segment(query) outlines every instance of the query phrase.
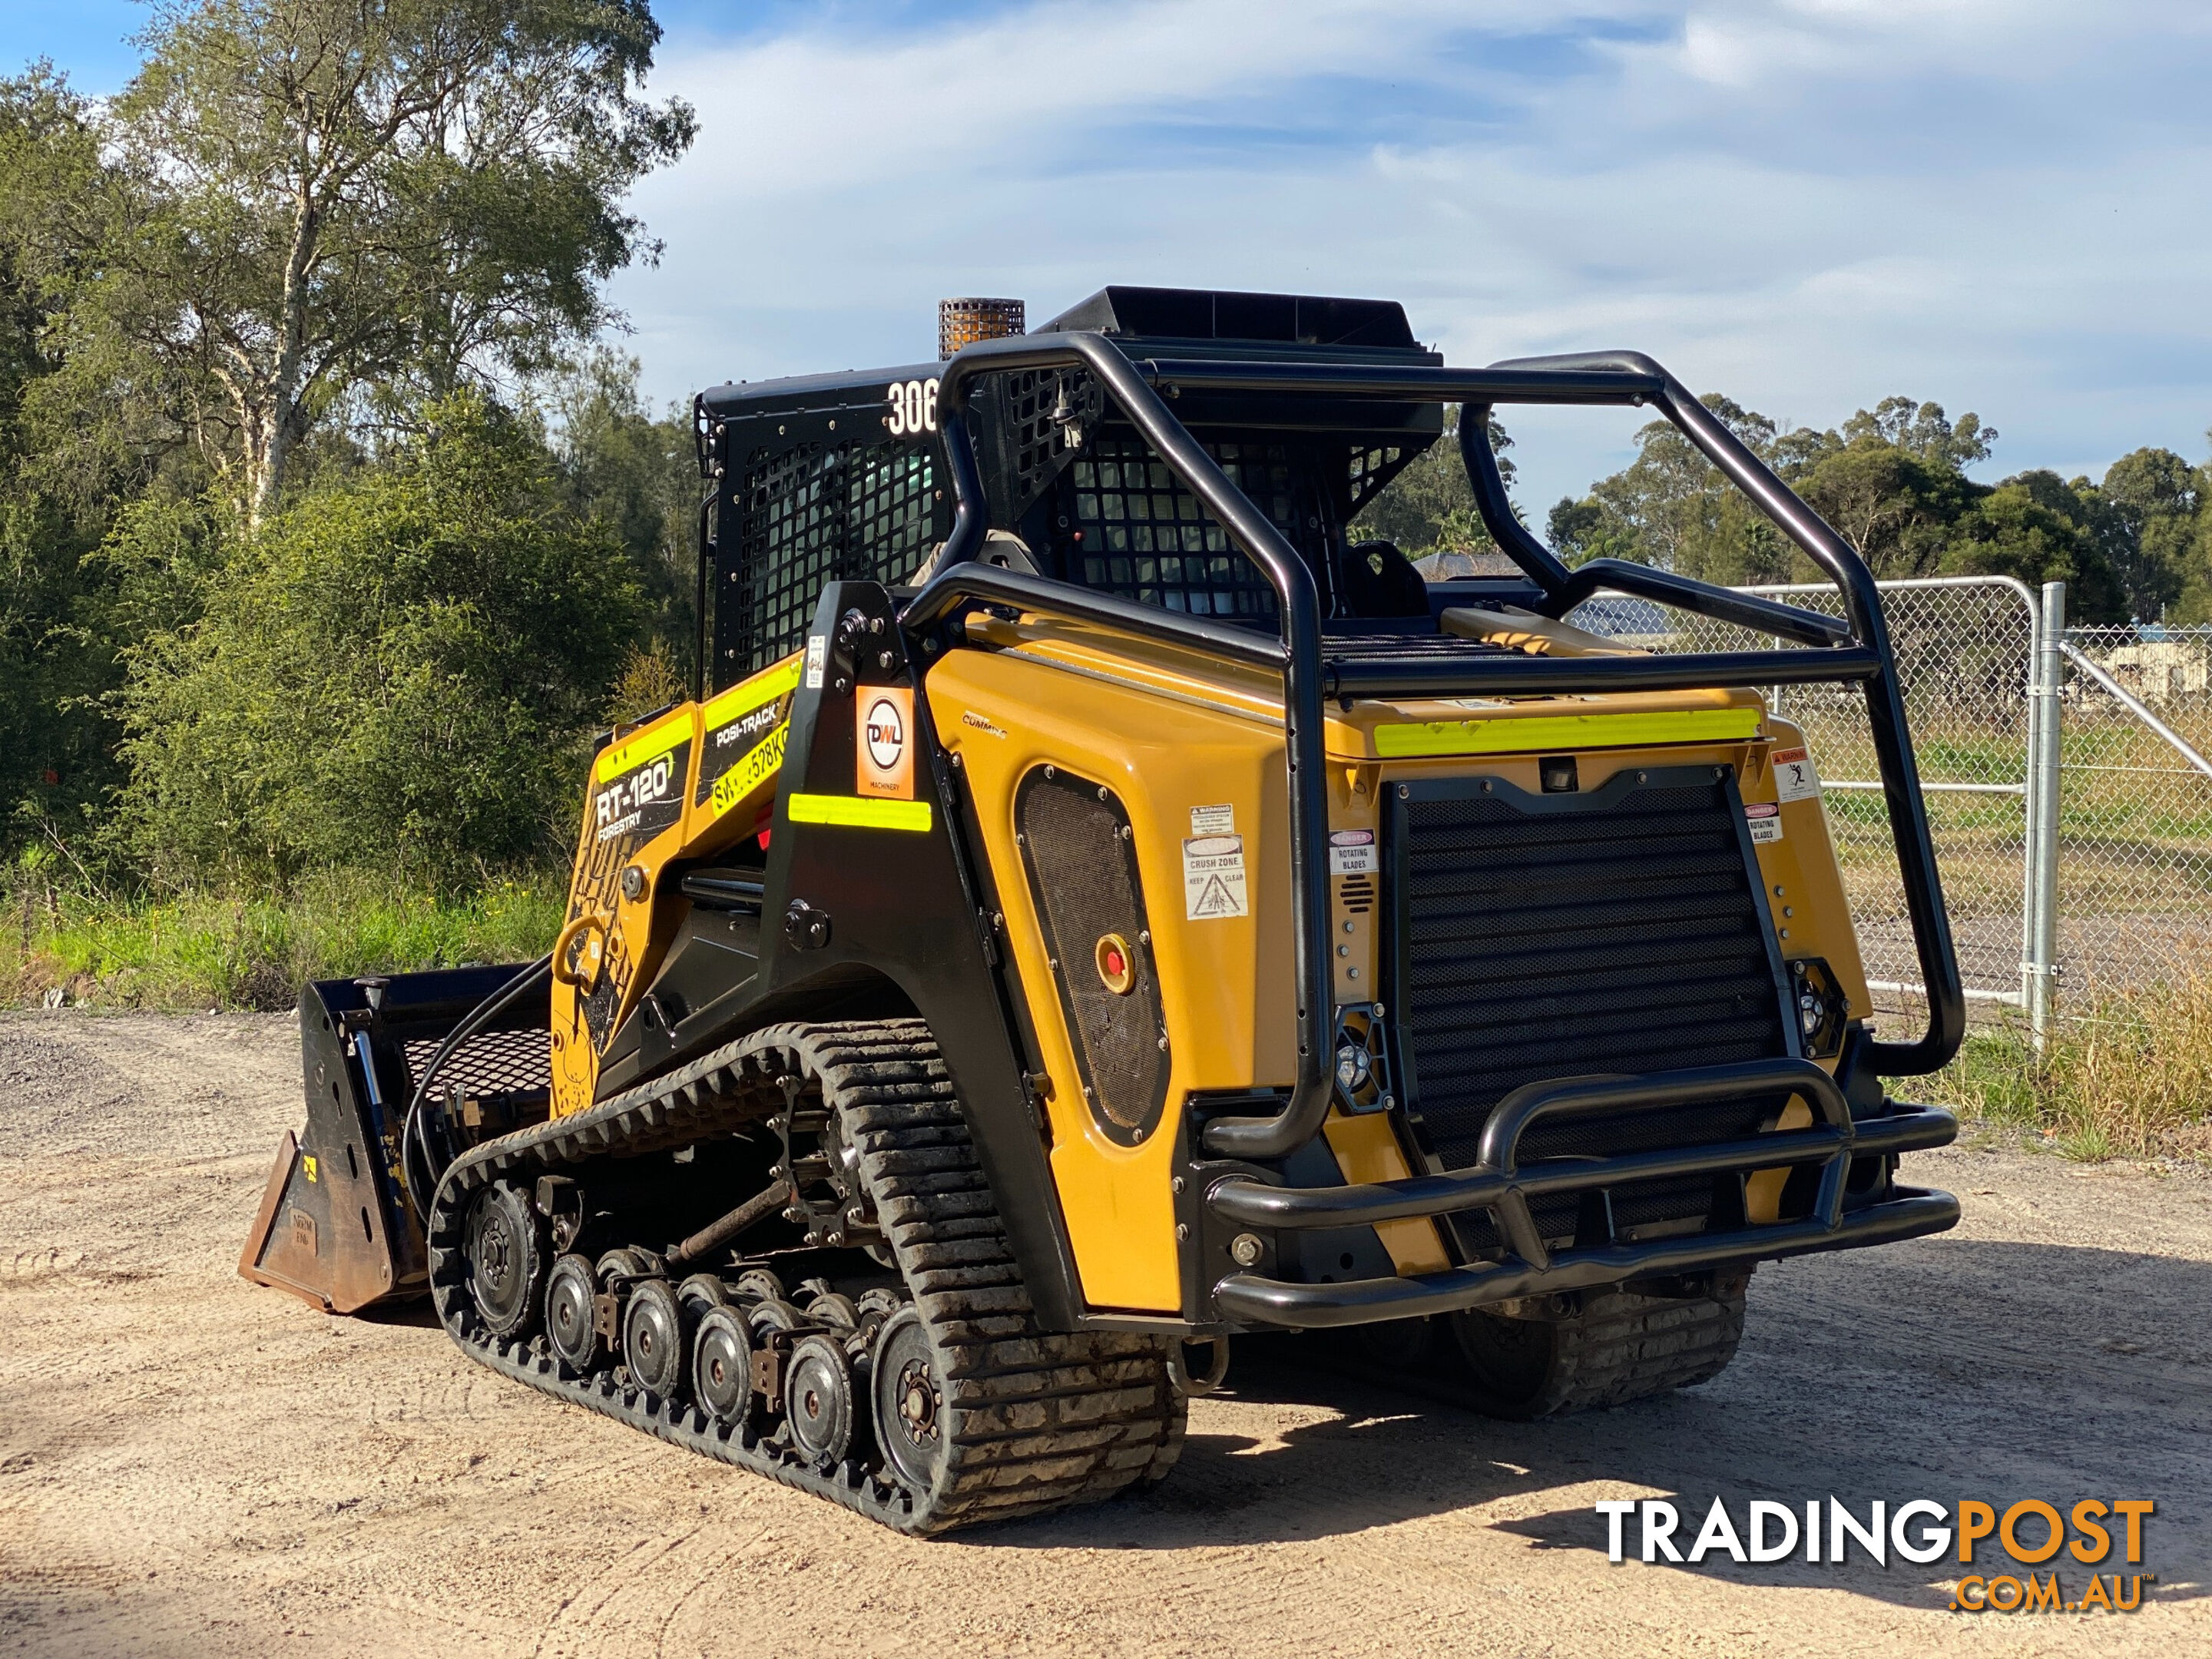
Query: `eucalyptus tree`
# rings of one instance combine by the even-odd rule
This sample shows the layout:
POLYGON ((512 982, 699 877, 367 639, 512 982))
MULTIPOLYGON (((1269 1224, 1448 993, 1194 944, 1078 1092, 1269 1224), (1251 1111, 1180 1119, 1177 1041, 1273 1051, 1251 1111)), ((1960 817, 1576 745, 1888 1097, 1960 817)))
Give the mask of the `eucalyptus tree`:
POLYGON ((167 403, 255 526, 275 507, 303 439, 336 412, 396 390, 435 395, 483 372, 532 373, 614 319, 602 285, 616 270, 659 252, 623 201, 640 176, 680 156, 694 135, 693 112, 678 100, 649 103, 641 92, 660 33, 646 0, 157 0, 141 71, 104 113, 112 179, 95 277, 84 287, 78 322, 105 331, 147 394, 167 403))

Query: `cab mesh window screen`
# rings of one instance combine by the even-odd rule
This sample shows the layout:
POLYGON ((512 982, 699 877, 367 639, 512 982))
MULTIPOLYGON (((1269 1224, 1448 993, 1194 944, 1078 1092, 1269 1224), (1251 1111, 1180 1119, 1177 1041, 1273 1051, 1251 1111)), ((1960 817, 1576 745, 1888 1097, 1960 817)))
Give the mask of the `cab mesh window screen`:
MULTIPOLYGON (((1261 570, 1233 545, 1224 531, 1142 441, 1132 435, 1102 434, 1069 469, 1075 524, 1082 537, 1068 554, 1070 576, 1088 586, 1133 600, 1200 616, 1271 622, 1278 612, 1275 596, 1261 570)), ((1290 447, 1279 444, 1224 442, 1206 446, 1230 479, 1307 556, 1318 538, 1290 447)))
POLYGON ((932 453, 921 447, 887 442, 871 446, 805 444, 781 453, 757 450, 747 466, 741 501, 738 561, 727 571, 717 631, 725 678, 756 672, 800 647, 823 586, 833 580, 874 580, 890 585, 906 580, 929 556, 934 538, 936 489, 932 453))

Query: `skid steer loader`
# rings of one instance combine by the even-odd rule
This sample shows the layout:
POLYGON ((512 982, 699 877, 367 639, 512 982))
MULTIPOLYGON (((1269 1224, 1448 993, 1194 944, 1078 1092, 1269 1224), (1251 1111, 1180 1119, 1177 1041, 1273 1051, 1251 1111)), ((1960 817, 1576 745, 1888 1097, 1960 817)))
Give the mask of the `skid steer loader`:
POLYGON ((1625 351, 1455 368, 1419 345, 1394 302, 1109 287, 1030 335, 1000 302, 948 306, 939 362, 711 389, 695 404, 702 474, 697 695, 605 738, 590 766, 565 927, 539 963, 311 984, 301 999, 308 1127, 279 1150, 240 1270, 341 1314, 424 1292, 466 1355, 529 1386, 918 1534, 1042 1511, 1163 1479, 1177 1458, 1188 1397, 1218 1383, 1233 1334, 1300 1330, 1510 1418, 1619 1402, 1708 1379, 1732 1356, 1754 1263, 1914 1237, 1954 1224, 1954 1199, 1898 1180, 1899 1155, 1953 1139, 1949 1114, 1887 1098, 1881 1079, 1936 1070, 1962 1035, 1960 989, 1881 606, 1862 561, 1659 364, 1625 351), (1492 407, 1534 402, 1656 408, 1835 581, 1841 619, 1605 558, 1569 569, 1516 520, 1487 435, 1492 407), (1917 1039, 1878 1037, 1811 757, 1761 690, 1789 684, 1864 700, 1930 1012, 1917 1039), (1512 574, 1427 581, 1397 548, 1348 533, 1359 509, 1443 434, 1448 404, 1475 501, 1512 574), (1569 614, 1595 595, 1741 626, 1742 651, 1684 652, 1586 631, 1569 614))

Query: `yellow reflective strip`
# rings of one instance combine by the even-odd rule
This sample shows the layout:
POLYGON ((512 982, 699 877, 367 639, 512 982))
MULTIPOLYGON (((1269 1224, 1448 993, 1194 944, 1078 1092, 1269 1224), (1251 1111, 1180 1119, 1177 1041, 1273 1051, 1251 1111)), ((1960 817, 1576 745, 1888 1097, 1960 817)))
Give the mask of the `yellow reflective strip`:
POLYGON ((720 693, 707 703, 702 712, 704 726, 711 731, 796 688, 800 677, 800 654, 795 653, 747 680, 720 693))
POLYGON ((1389 724, 1375 727, 1374 738, 1377 755, 1387 757, 1534 751, 1565 752, 1593 748, 1747 739, 1757 735, 1762 717, 1759 710, 1732 708, 1721 709, 1389 724))
POLYGON ((933 827, 932 805, 925 800, 901 801, 853 797, 794 793, 789 799, 789 815, 792 822, 926 832, 933 827))
POLYGON ((692 736, 692 727, 689 710, 678 709, 662 724, 601 752, 595 768, 595 776, 602 783, 665 755, 692 736))
POLYGON ((711 792, 711 816, 718 817, 744 799, 781 767, 790 726, 787 720, 773 728, 768 735, 715 781, 711 792))

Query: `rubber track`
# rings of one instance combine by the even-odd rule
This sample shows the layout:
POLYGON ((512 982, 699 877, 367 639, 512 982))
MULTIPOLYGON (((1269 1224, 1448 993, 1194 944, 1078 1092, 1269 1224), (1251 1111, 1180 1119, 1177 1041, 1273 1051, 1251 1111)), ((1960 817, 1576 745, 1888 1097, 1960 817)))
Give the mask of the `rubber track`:
POLYGON ((1745 1296, 1741 1287, 1732 1295, 1670 1300, 1618 1293, 1587 1297, 1582 1319, 1560 1328, 1562 1372, 1535 1416, 1547 1416, 1582 1410, 1610 1407, 1707 1382, 1724 1370, 1735 1353, 1744 1327, 1745 1296))
POLYGON ((1049 1334, 1040 1331, 945 1066, 921 1021, 768 1027, 651 1083, 584 1111, 482 1145, 455 1162, 441 1184, 428 1218, 431 1289, 442 1324, 470 1357, 545 1393, 618 1419, 662 1439, 830 1499, 902 1531, 924 1534, 1097 1500, 1168 1473, 1182 1444, 1187 1403, 1171 1384, 1160 1339, 1124 1333, 1049 1334), (659 1151, 763 1121, 784 1106, 779 1079, 795 1072, 820 1079, 824 1100, 841 1106, 882 1225, 931 1336, 947 1409, 948 1455, 933 1491, 919 1496, 854 1462, 818 1470, 748 1423, 733 1429, 629 1384, 615 1367, 577 1379, 528 1342, 495 1340, 478 1322, 461 1254, 464 1223, 474 1194, 495 1179, 526 1181, 612 1154, 659 1151))
POLYGON ((1365 1350, 1355 1327, 1319 1349, 1318 1357, 1334 1370, 1382 1387, 1407 1390, 1449 1404, 1519 1420, 1533 1420, 1585 1410, 1614 1407, 1705 1382, 1719 1374, 1734 1359, 1745 1325, 1745 1291, 1740 1282, 1730 1293, 1698 1298, 1658 1298, 1619 1292, 1587 1296, 1580 1317, 1556 1327, 1560 1346, 1553 1377, 1537 1396, 1508 1413, 1492 1409, 1443 1318, 1428 1321, 1425 1347, 1419 1354, 1379 1358, 1365 1350))

